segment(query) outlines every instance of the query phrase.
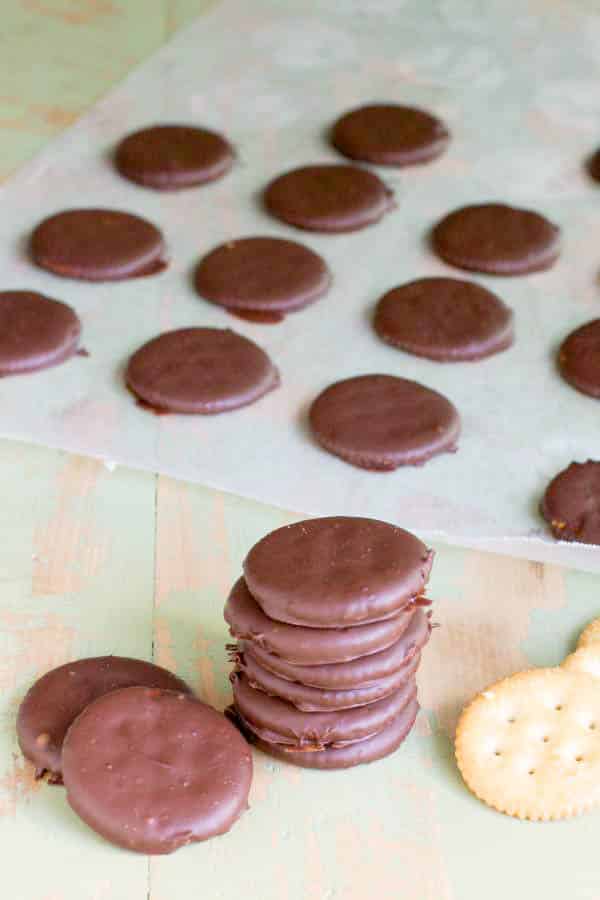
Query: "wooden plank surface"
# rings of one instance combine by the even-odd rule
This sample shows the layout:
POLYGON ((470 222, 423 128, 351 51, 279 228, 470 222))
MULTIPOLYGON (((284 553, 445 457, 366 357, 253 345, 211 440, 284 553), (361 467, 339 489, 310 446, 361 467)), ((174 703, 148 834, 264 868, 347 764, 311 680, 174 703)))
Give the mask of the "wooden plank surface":
POLYGON ((0 45, 2 52, 2 78, 0 84, 0 128, 2 135, 2 150, 0 154, 0 178, 4 177, 39 150, 56 134, 69 125, 100 96, 155 50, 179 28, 188 24, 216 0, 3 0, 0 45))
MULTIPOLYGON (((595 833, 599 816, 551 826, 524 825, 489 811, 466 792, 453 765, 451 737, 459 708, 483 684, 525 666, 555 664, 570 648, 581 626, 600 613, 597 577, 453 548, 439 547, 431 587, 438 623, 419 676, 423 710, 409 742, 391 759, 346 773, 319 773, 295 769, 258 754, 250 809, 228 836, 153 860, 118 850, 98 838, 71 814, 62 790, 37 783, 16 748, 13 722, 19 701, 34 678, 55 665, 78 656, 111 652, 152 658, 189 679, 202 697, 222 709, 229 698, 222 603, 250 545, 267 531, 297 516, 210 490, 123 469, 109 470, 99 462, 6 441, 0 443, 3 539, 0 543, 0 824, 3 896, 16 900, 178 900, 186 898, 281 900, 362 900, 374 896, 386 900, 496 900, 524 897, 600 899, 595 833)), ((199 0, 5 0, 2 26, 3 77, 0 108, 3 149, 0 175, 8 174, 182 24, 208 4, 199 0)))

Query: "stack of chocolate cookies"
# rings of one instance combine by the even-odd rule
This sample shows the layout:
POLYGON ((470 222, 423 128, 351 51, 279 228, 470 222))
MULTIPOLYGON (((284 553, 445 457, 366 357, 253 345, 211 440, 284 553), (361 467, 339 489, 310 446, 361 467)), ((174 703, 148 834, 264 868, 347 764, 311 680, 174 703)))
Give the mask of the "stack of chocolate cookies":
POLYGON ((412 534, 386 523, 366 518, 332 517, 304 521, 273 531, 252 548, 244 563, 244 576, 235 584, 226 603, 225 618, 237 643, 231 647, 235 666, 232 677, 234 703, 231 711, 246 734, 264 751, 301 766, 326 769, 345 768, 384 757, 394 751, 409 733, 418 712, 415 676, 423 647, 431 634, 429 603, 423 596, 434 554, 412 534))

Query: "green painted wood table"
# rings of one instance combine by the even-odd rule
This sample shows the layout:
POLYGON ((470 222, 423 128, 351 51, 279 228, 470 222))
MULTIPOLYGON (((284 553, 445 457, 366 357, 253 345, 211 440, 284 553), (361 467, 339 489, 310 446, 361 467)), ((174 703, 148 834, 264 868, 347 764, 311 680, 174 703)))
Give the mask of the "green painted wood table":
MULTIPOLYGON (((14 900, 176 900, 180 898, 276 900, 468 900, 537 897, 547 900, 597 900, 600 896, 600 871, 596 862, 598 815, 552 825, 523 824, 487 810, 464 789, 453 763, 451 739, 458 711, 472 694, 490 681, 527 666, 558 664, 586 622, 600 613, 598 577, 524 561, 439 546, 431 589, 439 622, 420 673, 421 712, 415 731, 397 754, 375 765, 335 774, 299 770, 256 753, 250 810, 227 836, 158 859, 129 854, 102 841, 69 811, 63 790, 38 783, 17 750, 14 729, 15 710, 31 681, 44 671, 71 658, 108 652, 152 658, 190 680, 203 698, 222 709, 229 697, 222 603, 249 547, 263 533, 298 516, 164 477, 103 466, 101 462, 5 441, 0 442, 3 529, 0 547, 0 837, 2 849, 2 896, 14 900)), ((0 175, 6 177, 131 68, 209 5, 205 0, 3 0, 0 175)))

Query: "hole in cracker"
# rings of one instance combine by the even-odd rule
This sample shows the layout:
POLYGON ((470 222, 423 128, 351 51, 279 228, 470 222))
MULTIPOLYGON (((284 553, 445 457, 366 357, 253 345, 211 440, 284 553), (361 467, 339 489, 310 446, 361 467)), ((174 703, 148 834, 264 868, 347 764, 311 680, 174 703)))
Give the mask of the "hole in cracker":
POLYGON ((555 706, 555 710, 557 711, 561 711, 563 708, 564 707, 560 704, 558 704, 555 706))
POLYGON ((494 750, 494 755, 498 757, 502 755, 500 750, 496 750, 495 752, 494 750))
POLYGON ((590 730, 595 730, 596 728, 596 724, 595 722, 591 722, 588 727, 589 727, 590 730))
POLYGON ((531 776, 535 774, 535 769, 530 769, 528 773, 531 776))
POLYGON ((508 718, 507 721, 510 724, 514 724, 516 720, 517 719, 513 716, 512 716, 508 718))
POLYGON ((544 743, 546 743, 550 740, 548 736, 547 735, 542 738, 542 739, 544 743))
POLYGON ((583 761, 584 757, 580 755, 575 757, 575 761, 578 763, 584 762, 583 761))

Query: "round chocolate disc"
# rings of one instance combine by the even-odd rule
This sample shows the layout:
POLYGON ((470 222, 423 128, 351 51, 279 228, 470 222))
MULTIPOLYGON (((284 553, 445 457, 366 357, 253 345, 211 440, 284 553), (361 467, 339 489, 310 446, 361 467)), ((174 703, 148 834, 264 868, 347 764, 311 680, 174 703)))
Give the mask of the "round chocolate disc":
POLYGON ((240 578, 234 586, 225 605, 224 616, 229 625, 232 636, 251 644, 255 643, 268 652, 277 655, 290 662, 308 665, 323 664, 347 661, 377 652, 396 642, 409 625, 414 611, 414 605, 410 602, 397 615, 381 621, 345 628, 321 628, 287 624, 269 618, 249 592, 244 579, 240 578))
POLYGON ((460 361, 477 360, 507 349, 514 340, 512 311, 494 294, 476 283, 455 279, 439 277, 422 279, 405 284, 386 293, 378 302, 374 320, 374 329, 383 340, 410 353, 439 361, 460 361))
POLYGON ((586 164, 589 175, 596 181, 600 181, 600 149, 598 149, 589 157, 586 164))
POLYGON ((585 324, 569 334, 560 347, 558 359, 559 368, 562 376, 565 380, 578 390, 590 396, 600 398, 600 319, 595 319, 585 324))
POLYGON ((464 207, 449 214, 436 225, 432 233, 433 248, 442 259, 459 268, 500 275, 519 275, 546 269, 554 263, 560 253, 560 229, 543 216, 535 212, 500 204, 484 204, 464 207))
POLYGON ((238 672, 232 677, 234 706, 244 725, 259 737, 272 743, 285 744, 295 749, 318 750, 343 746, 376 734, 388 725, 415 696, 416 690, 414 679, 410 680, 389 696, 367 705, 350 709, 321 712, 304 712, 287 702, 251 687, 243 673, 238 672))
POLYGON ((304 712, 318 712, 347 709, 367 705, 388 696, 396 691, 413 678, 420 662, 420 655, 418 651, 405 667, 368 685, 346 690, 328 690, 316 688, 291 681, 275 674, 262 667, 253 656, 241 653, 238 662, 238 669, 244 673, 249 685, 270 695, 285 700, 304 712))
POLYGON ((285 313, 305 307, 323 295, 331 284, 331 276, 323 259, 315 252, 296 242, 271 237, 251 237, 228 242, 219 246, 202 259, 196 271, 195 282, 198 293, 207 300, 233 310, 270 311, 285 313))
POLYGON ((589 460, 584 463, 572 463, 552 480, 546 490, 541 505, 541 511, 556 538, 567 541, 575 541, 588 544, 600 545, 600 462, 589 460))
POLYGON ((335 383, 323 391, 314 401, 309 412, 310 424, 314 437, 325 449, 349 463, 361 468, 378 471, 391 471, 402 465, 418 465, 443 452, 455 452, 460 431, 460 420, 456 407, 442 395, 416 382, 388 375, 373 374, 354 377, 335 383))
POLYGON ((305 166, 288 172, 278 177, 267 186, 264 198, 267 210, 275 217, 298 228, 322 232, 346 232, 360 229, 379 220, 393 206, 392 193, 375 174, 355 166, 334 164, 305 166))
POLYGON ((280 383, 278 373, 266 353, 250 340, 230 330, 198 327, 181 329, 165 333, 144 344, 129 360, 126 373, 127 386, 146 404, 155 409, 181 413, 212 414, 229 411, 253 403, 280 383))
POLYGON ((241 643, 240 648, 244 655, 252 658, 263 668, 281 677, 312 687, 330 690, 348 690, 373 684, 379 680, 402 671, 405 675, 413 658, 429 640, 431 626, 428 615, 421 610, 417 610, 409 627, 396 643, 386 649, 362 658, 346 662, 322 665, 303 666, 289 663, 255 645, 241 643))
POLYGON ((334 147, 347 157, 376 164, 398 167, 427 162, 439 156, 446 148, 449 141, 449 131, 439 119, 418 108, 392 104, 373 104, 354 109, 338 119, 333 128, 331 138, 334 147))
POLYGON ((69 729, 63 747, 63 772, 68 801, 77 814, 92 828, 113 843, 131 850, 149 854, 168 854, 182 846, 227 832, 245 809, 252 776, 252 759, 250 749, 242 736, 222 714, 189 695, 166 690, 132 687, 107 694, 87 706, 69 729))
POLYGON ((256 746, 264 752, 284 761, 301 767, 328 770, 343 769, 381 759, 393 753, 405 739, 414 725, 419 708, 416 695, 406 705, 397 717, 381 731, 369 738, 338 748, 328 748, 324 750, 308 752, 301 750, 294 750, 284 745, 267 742, 259 738, 255 742, 256 746))
POLYGON ((153 224, 137 216, 124 212, 106 209, 74 209, 51 216, 40 223, 34 231, 31 240, 31 251, 34 262, 39 266, 63 277, 99 282, 125 279, 155 274, 167 267, 166 249, 162 234, 153 224))
POLYGON ((48 771, 55 781, 60 780, 62 747, 65 734, 73 721, 90 702, 109 692, 121 688, 136 686, 170 689, 181 692, 190 691, 186 684, 170 672, 156 665, 142 660, 111 656, 104 656, 79 660, 56 668, 42 676, 29 690, 20 706, 17 719, 17 733, 20 746, 25 756, 36 765, 38 777, 48 771))
POLYGON ((82 324, 75 312, 70 306, 37 293, 26 291, 2 291, 0 295, 0 376, 18 374, 35 371, 59 364, 77 353, 82 324))
POLYGON ((125 137, 118 146, 115 155, 115 163, 119 172, 128 179, 147 187, 162 190, 175 190, 189 187, 218 179, 231 168, 233 160, 232 148, 224 137, 217 133, 201 128, 177 125, 161 125, 142 129, 125 137))
POLYGON ((372 622, 392 617, 423 592, 432 566, 433 554, 419 539, 407 531, 377 520, 357 517, 326 517, 298 522, 269 533, 252 548, 244 561, 244 572, 247 586, 256 601, 271 619, 292 624, 320 628, 340 628, 372 622))

